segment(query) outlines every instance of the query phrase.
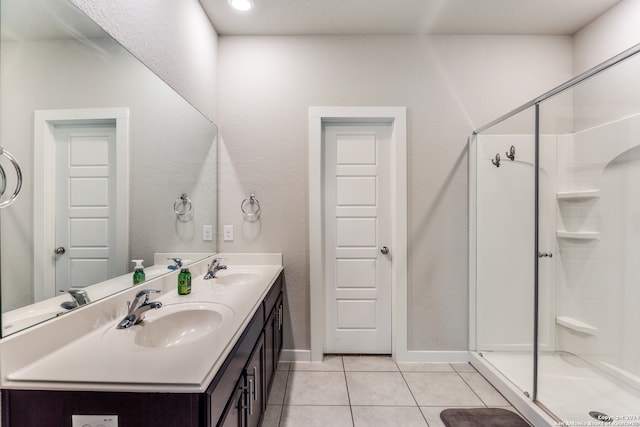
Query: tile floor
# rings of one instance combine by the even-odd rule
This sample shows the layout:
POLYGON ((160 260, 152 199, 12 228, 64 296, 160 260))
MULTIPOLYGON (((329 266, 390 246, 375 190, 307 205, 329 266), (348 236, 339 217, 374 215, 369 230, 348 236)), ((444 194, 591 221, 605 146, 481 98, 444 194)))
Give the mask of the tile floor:
POLYGON ((341 427, 415 426, 444 427, 438 415, 444 409, 452 407, 500 407, 513 410, 509 402, 469 364, 452 364, 396 363, 390 357, 376 356, 326 356, 323 362, 309 362, 281 363, 274 379, 267 410, 263 422, 263 427, 303 427, 324 426, 341 427))

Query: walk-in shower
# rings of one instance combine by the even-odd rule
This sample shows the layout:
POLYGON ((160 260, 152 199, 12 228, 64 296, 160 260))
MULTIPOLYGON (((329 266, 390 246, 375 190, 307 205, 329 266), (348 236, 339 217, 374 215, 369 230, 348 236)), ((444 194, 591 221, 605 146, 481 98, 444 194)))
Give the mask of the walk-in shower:
POLYGON ((475 132, 470 139, 470 294, 472 363, 502 390, 533 414, 538 423, 562 422, 573 425, 640 425, 640 78, 640 45, 523 106, 475 132))

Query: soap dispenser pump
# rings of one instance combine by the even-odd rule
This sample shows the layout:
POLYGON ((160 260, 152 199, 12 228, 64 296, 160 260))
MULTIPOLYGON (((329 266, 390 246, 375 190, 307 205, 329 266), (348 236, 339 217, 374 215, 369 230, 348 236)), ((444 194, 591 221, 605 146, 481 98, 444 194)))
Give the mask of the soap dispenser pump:
POLYGON ((181 270, 178 276, 178 295, 187 295, 191 293, 191 273, 189 270, 189 266, 190 260, 183 260, 182 263, 181 270))
POLYGON ((133 281, 133 285, 136 285, 141 283, 145 281, 146 279, 143 264, 142 266, 143 260, 132 260, 132 262, 136 263, 135 268, 134 266, 133 281))

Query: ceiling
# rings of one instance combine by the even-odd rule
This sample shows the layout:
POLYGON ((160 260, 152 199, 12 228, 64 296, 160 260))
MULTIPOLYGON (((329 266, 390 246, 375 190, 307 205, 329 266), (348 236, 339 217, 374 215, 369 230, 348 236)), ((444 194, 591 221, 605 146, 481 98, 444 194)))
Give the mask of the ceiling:
POLYGON ((286 35, 379 34, 522 34, 572 35, 621 0, 255 0, 255 8, 249 12, 237 12, 231 9, 227 0, 199 0, 220 35, 286 35))

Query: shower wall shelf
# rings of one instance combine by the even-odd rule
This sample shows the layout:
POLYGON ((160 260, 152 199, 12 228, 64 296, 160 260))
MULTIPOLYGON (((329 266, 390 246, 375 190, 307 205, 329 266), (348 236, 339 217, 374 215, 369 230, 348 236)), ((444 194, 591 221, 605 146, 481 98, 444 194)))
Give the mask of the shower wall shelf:
POLYGON ((556 324, 578 332, 594 336, 597 335, 598 330, 599 329, 595 327, 574 318, 566 316, 556 316, 556 324))
POLYGON ((575 232, 571 231, 557 231, 557 237, 560 238, 571 239, 594 240, 599 240, 600 232, 590 231, 579 231, 575 232))
POLYGON ((565 192, 557 192, 557 200, 575 200, 596 198, 600 198, 600 190, 596 189, 591 189, 589 190, 585 190, 565 192))

